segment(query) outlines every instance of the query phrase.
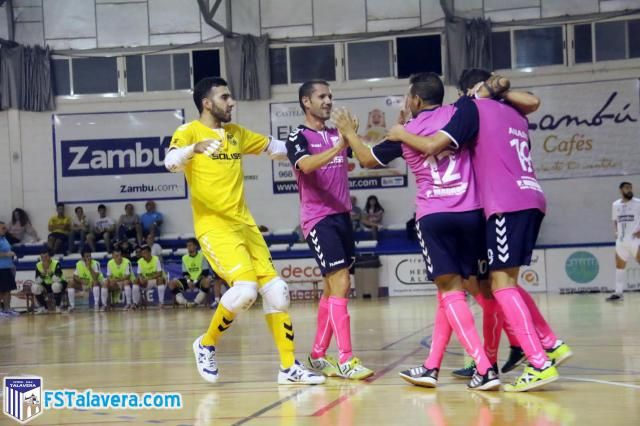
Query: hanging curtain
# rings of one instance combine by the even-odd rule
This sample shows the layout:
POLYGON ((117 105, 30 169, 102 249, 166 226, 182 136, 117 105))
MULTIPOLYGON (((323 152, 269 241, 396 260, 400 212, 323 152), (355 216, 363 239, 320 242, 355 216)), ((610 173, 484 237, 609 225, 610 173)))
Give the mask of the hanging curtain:
POLYGON ((224 44, 226 67, 226 72, 233 96, 239 100, 265 100, 270 98, 271 92, 269 55, 269 40, 267 35, 259 37, 248 35, 238 35, 225 38, 224 44))

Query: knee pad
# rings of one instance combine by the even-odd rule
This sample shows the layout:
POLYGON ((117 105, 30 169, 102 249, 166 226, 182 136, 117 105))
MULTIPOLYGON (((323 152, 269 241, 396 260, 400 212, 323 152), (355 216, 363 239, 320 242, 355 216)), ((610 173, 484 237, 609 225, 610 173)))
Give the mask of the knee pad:
POLYGON ((44 290, 44 287, 41 285, 37 283, 33 285, 32 284, 31 291, 34 295, 39 295, 43 294, 44 290))
POLYGON ((176 302, 180 305, 185 305, 187 302, 183 294, 181 293, 177 293, 176 296, 176 302))
POLYGON ((221 297, 221 304, 234 314, 248 310, 254 303, 257 297, 257 282, 240 281, 236 281, 232 287, 221 297))
POLYGON ((264 285, 260 290, 263 301, 263 309, 266 314, 281 312, 285 312, 288 310, 290 303, 290 297, 288 285, 279 276, 264 285))
POLYGON ((58 281, 54 281, 51 286, 54 293, 58 293, 62 292, 63 288, 63 284, 58 281))

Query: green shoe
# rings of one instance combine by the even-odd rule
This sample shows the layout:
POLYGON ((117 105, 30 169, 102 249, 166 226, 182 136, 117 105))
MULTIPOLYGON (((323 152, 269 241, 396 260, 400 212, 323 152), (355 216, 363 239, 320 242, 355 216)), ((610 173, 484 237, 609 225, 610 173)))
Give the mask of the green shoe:
POLYGON ((311 369, 317 372, 321 373, 325 376, 330 377, 335 377, 339 375, 338 364, 336 359, 328 355, 318 358, 312 358, 310 354, 308 357, 308 363, 311 369))
POLYGON ((362 380, 373 375, 374 371, 369 369, 362 365, 359 359, 355 357, 353 357, 346 362, 338 365, 339 375, 341 377, 354 380, 362 380))
POLYGON ((536 389, 555 381, 559 378, 559 375, 556 368, 552 365, 542 369, 538 369, 532 366, 526 366, 522 375, 512 384, 508 384, 504 386, 504 391, 509 392, 524 392, 536 389))
POLYGON ((573 355, 571 348, 567 344, 560 340, 557 340, 555 345, 551 348, 546 351, 548 357, 552 362, 554 366, 558 366, 568 359, 573 355))

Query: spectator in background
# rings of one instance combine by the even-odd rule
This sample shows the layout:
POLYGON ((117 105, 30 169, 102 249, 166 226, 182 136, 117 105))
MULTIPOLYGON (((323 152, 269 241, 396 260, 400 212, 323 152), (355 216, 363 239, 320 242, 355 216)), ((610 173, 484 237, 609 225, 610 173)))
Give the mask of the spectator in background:
POLYGON ((163 222, 163 215, 156 211, 156 206, 154 201, 150 200, 145 203, 146 212, 141 216, 142 231, 144 236, 152 234, 156 237, 160 235, 161 226, 163 222))
POLYGON ((122 240, 131 238, 135 238, 138 245, 142 245, 143 239, 142 227, 141 225, 139 216, 134 212, 134 206, 129 203, 125 205, 125 214, 120 216, 118 224, 119 239, 122 240))
POLYGON ((133 262, 137 261, 137 257, 135 254, 135 249, 131 244, 128 239, 123 239, 125 240, 119 241, 114 245, 114 246, 120 249, 123 256, 133 262))
POLYGON ((68 241, 71 230, 71 219, 65 215, 65 207, 63 203, 57 203, 56 208, 57 214, 50 218, 48 224, 49 235, 48 236, 48 246, 50 251, 54 254, 63 253, 63 247, 68 241))
POLYGON ((15 208, 12 213, 12 219, 6 237, 11 244, 24 243, 36 242, 38 239, 37 233, 33 227, 27 214, 22 208, 15 208))
POLYGON ((161 262, 163 262, 162 251, 162 247, 155 240, 154 234, 152 233, 151 233, 147 235, 146 240, 146 244, 150 247, 152 256, 154 256, 158 257, 161 262))
POLYGON ((75 215, 71 219, 71 229, 68 240, 68 250, 70 253, 74 252, 76 238, 79 242, 78 252, 83 252, 88 235, 90 230, 89 226, 89 222, 84 212, 82 207, 78 206, 75 209, 75 215))
POLYGON ((0 222, 0 301, 2 304, 2 311, 0 312, 0 316, 13 316, 18 314, 10 308, 11 298, 11 291, 16 290, 17 288, 15 280, 15 267, 13 260, 15 253, 11 250, 11 246, 6 237, 8 229, 4 222, 0 222))
POLYGON ((98 209, 99 217, 95 220, 92 233, 87 236, 87 242, 92 251, 96 251, 96 247, 95 243, 100 240, 104 240, 105 247, 107 252, 111 252, 111 241, 116 235, 116 225, 114 220, 106 215, 107 210, 105 204, 99 204, 98 209))
POLYGON ((357 204, 357 197, 352 196, 350 197, 352 206, 350 216, 354 232, 362 229, 362 210, 357 204))
POLYGON ((378 238, 378 234, 382 226, 382 222, 384 215, 384 208, 380 204, 376 196, 371 194, 367 199, 364 211, 362 217, 362 223, 366 229, 370 229, 372 232, 372 237, 377 240, 378 238))

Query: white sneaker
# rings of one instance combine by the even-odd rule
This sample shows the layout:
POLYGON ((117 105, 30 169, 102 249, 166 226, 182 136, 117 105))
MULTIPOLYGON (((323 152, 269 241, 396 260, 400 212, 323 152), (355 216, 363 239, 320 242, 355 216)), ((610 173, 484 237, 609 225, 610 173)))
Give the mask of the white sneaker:
POLYGON ((308 369, 296 360, 294 364, 290 368, 286 369, 281 368, 278 374, 277 383, 283 385, 306 384, 314 385, 324 383, 326 380, 325 376, 316 373, 308 369))
POLYGON ((41 306, 40 306, 33 312, 37 315, 45 314, 47 313, 47 309, 45 307, 41 306))
POLYGON ((67 310, 68 313, 72 313, 75 309, 75 307, 73 306, 69 306, 67 310))
POLYGON ((62 313, 62 308, 60 306, 55 306, 57 307, 55 309, 56 313, 60 314, 58 313, 62 313))
POLYGON ((106 305, 105 307, 104 305, 100 307, 99 311, 101 312, 105 312, 106 310, 106 305))
POLYGON ((205 346, 201 345, 201 341, 204 335, 200 335, 193 343, 193 349, 196 361, 197 368, 199 373, 202 378, 211 383, 217 382, 218 378, 218 370, 215 355, 215 346, 205 346))

